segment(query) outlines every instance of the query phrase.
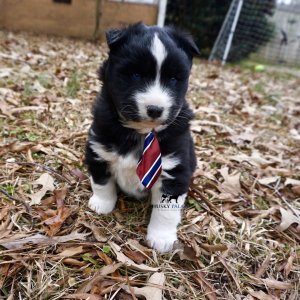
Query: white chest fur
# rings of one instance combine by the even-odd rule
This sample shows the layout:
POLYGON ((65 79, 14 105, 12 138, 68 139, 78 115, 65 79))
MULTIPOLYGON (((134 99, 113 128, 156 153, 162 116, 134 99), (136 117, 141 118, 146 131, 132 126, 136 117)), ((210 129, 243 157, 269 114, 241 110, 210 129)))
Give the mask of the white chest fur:
MULTIPOLYGON (((138 161, 138 159, 132 152, 124 156, 120 155, 115 152, 111 151, 107 151, 103 145, 99 143, 94 141, 90 141, 91 148, 98 156, 98 160, 107 162, 112 176, 123 191, 129 195, 139 198, 146 196, 147 192, 141 183, 136 173, 136 169, 138 161)), ((167 171, 171 170, 177 166, 180 162, 180 160, 172 154, 166 156, 162 156, 162 173, 161 178, 168 178, 172 179, 173 177, 168 174, 167 171)))
POLYGON ((137 198, 145 197, 147 193, 144 187, 141 183, 136 173, 136 169, 138 161, 138 159, 132 154, 124 156, 119 156, 116 160, 111 162, 110 168, 112 175, 115 179, 119 186, 124 192, 137 198))

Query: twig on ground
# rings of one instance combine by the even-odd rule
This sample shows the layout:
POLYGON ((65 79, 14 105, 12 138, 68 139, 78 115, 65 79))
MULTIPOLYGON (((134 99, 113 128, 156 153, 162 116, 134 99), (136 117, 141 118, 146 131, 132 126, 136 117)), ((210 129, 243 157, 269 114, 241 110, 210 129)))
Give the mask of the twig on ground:
POLYGON ((53 174, 63 180, 70 184, 71 184, 71 182, 70 180, 53 169, 49 167, 38 163, 28 162, 22 162, 17 161, 13 162, 7 162, 13 164, 25 165, 38 167, 52 173, 53 174))
POLYGON ((24 206, 26 210, 27 213, 31 215, 31 213, 32 211, 30 206, 24 201, 20 199, 16 198, 12 196, 6 191, 4 189, 0 188, 0 192, 3 194, 10 200, 18 202, 24 206))
POLYGON ((276 183, 275 187, 270 186, 270 185, 265 184, 264 186, 265 186, 274 191, 277 196, 282 200, 293 213, 297 218, 300 218, 300 216, 291 204, 286 200, 284 196, 283 197, 279 191, 278 190, 278 186, 279 188, 281 178, 279 176, 279 178, 276 183))

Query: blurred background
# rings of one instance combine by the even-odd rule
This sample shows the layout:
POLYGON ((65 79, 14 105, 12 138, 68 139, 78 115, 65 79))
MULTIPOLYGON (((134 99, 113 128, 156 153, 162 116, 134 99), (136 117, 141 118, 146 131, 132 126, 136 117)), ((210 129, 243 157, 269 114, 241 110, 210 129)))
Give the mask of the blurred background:
POLYGON ((245 63, 257 62, 291 66, 299 66, 300 58, 300 0, 168 0, 32 0, 0 0, 0 27, 14 31, 28 31, 47 34, 92 39, 102 39, 107 28, 125 26, 133 22, 142 21, 150 26, 156 24, 160 26, 172 24, 192 33, 201 51, 201 57, 212 61, 231 62, 247 61, 245 63))

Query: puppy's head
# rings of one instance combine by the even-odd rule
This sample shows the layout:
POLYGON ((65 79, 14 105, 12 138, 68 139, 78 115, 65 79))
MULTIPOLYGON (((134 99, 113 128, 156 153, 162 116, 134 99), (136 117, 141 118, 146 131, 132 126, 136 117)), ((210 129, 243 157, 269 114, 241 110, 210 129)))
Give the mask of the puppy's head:
POLYGON ((188 80, 193 56, 199 54, 199 50, 189 35, 179 32, 172 28, 148 27, 140 22, 127 28, 118 30, 112 30, 107 33, 107 42, 110 49, 109 57, 102 70, 102 79, 124 126, 132 128, 144 133, 148 132, 152 129, 160 130, 172 123, 180 111, 185 100, 184 99, 188 85, 188 80))

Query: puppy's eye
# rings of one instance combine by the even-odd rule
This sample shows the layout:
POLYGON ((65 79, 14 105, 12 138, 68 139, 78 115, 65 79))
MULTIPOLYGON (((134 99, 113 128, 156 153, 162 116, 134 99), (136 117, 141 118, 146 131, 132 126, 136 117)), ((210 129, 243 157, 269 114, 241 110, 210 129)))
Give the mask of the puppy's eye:
POLYGON ((171 79, 169 80, 171 85, 174 86, 177 84, 178 80, 174 77, 171 77, 173 78, 169 78, 171 79))
POLYGON ((140 81, 141 79, 141 74, 137 73, 133 73, 131 76, 134 81, 140 81))

